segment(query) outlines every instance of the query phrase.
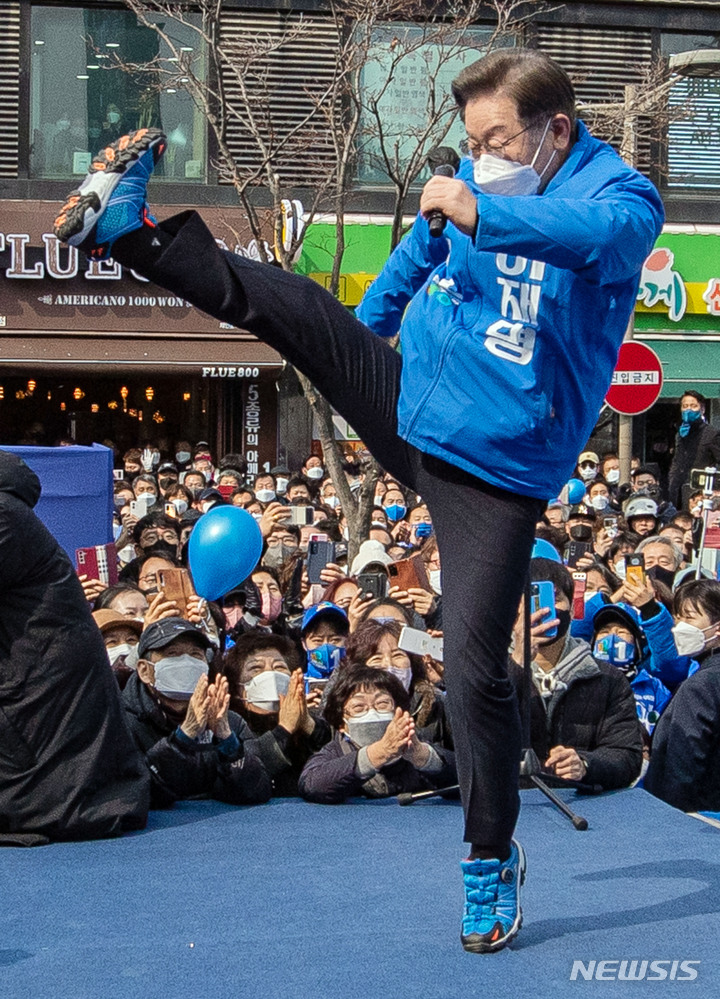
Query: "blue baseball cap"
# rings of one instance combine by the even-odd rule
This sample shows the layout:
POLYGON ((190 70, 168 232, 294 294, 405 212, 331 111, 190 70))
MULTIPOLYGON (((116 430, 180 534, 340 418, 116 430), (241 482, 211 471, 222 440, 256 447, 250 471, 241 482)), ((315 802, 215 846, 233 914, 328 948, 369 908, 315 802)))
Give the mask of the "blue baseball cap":
POLYGON ((335 604, 329 601, 323 601, 311 607, 304 613, 302 621, 301 633, 303 636, 311 623, 317 618, 322 615, 329 616, 334 616, 340 620, 345 631, 349 631, 349 620, 345 611, 335 604))
POLYGON ((562 564, 562 559, 556 548, 549 541, 536 537, 532 551, 531 558, 546 558, 562 564))

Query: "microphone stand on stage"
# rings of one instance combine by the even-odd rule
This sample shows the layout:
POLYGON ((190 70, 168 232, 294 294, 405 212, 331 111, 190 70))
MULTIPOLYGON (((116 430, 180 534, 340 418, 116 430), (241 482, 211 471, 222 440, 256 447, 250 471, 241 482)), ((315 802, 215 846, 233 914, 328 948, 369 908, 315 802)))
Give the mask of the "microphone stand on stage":
MULTIPOLYGON (((576 814, 545 782, 542 777, 549 778, 561 787, 569 787, 588 794, 596 794, 602 792, 602 787, 568 779, 559 778, 555 775, 543 772, 538 757, 532 748, 525 748, 520 763, 520 775, 529 778, 533 785, 545 795, 561 813, 570 819, 575 829, 582 831, 589 829, 587 819, 576 814)), ((530 661, 530 586, 528 577, 523 604, 523 692, 524 696, 523 725, 523 740, 526 747, 530 745, 531 666, 530 661)), ((455 796, 460 792, 457 784, 445 788, 398 795, 396 801, 404 807, 419 801, 437 797, 455 796)))

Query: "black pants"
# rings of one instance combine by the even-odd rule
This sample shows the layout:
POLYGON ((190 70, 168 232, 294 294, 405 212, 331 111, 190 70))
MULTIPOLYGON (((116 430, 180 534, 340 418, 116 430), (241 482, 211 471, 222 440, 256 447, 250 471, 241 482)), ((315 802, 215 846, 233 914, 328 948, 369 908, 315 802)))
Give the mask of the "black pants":
POLYGON ((521 749, 521 728, 516 696, 506 668, 511 632, 527 573, 536 522, 542 511, 541 501, 501 490, 437 458, 424 454, 398 436, 396 415, 402 357, 363 325, 315 282, 220 250, 197 213, 185 213, 165 222, 157 234, 162 247, 151 248, 152 230, 145 229, 119 240, 114 249, 115 258, 220 320, 247 329, 284 356, 304 373, 359 435, 384 468, 423 497, 431 512, 440 550, 443 578, 443 617, 447 693, 465 818, 465 838, 468 843, 506 856, 519 811, 518 780, 521 749))

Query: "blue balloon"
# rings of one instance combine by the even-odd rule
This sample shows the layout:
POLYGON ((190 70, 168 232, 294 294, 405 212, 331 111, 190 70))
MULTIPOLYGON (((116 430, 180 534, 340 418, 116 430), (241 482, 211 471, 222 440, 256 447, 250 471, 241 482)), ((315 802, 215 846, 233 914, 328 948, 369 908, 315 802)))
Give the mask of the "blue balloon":
POLYGON ((236 506, 222 505, 209 510, 196 523, 191 533, 188 546, 189 564, 196 592, 207 600, 215 600, 227 593, 246 579, 255 568, 260 558, 263 542, 259 525, 247 511, 236 506))
POLYGON ((573 478, 568 481, 567 486, 568 503, 571 505, 579 504, 583 502, 586 492, 586 485, 583 481, 573 478))
POLYGON ((531 556, 532 559, 539 558, 546 558, 562 564, 562 560, 558 552, 551 543, 544 539, 536 538, 534 544, 531 556))

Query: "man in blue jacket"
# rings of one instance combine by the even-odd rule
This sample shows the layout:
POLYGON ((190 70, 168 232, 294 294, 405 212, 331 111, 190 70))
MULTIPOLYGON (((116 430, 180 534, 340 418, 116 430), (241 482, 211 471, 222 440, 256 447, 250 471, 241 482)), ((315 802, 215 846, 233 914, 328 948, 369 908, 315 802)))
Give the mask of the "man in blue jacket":
POLYGON ((520 928, 519 887, 524 875, 524 854, 512 838, 519 808, 520 717, 506 662, 515 613, 527 573, 535 525, 548 498, 559 494, 596 420, 637 293, 642 265, 662 227, 663 209, 656 190, 576 121, 573 87, 562 69, 541 52, 521 49, 497 51, 464 69, 452 87, 468 136, 468 152, 457 178, 434 176, 423 190, 420 214, 407 239, 396 249, 358 311, 360 322, 311 281, 221 251, 197 214, 188 211, 156 226, 145 203, 145 185, 166 142, 159 130, 139 130, 101 153, 56 220, 55 233, 97 258, 112 256, 224 322, 252 331, 301 369, 356 431, 387 471, 424 498, 431 512, 442 557, 447 686, 470 855, 463 867, 466 895, 463 947, 476 952, 500 950, 520 928), (448 219, 442 236, 430 235, 429 216, 448 219), (400 330, 402 354, 382 341, 400 330))

